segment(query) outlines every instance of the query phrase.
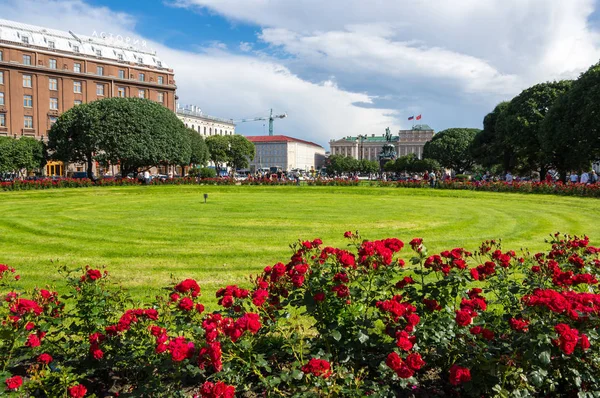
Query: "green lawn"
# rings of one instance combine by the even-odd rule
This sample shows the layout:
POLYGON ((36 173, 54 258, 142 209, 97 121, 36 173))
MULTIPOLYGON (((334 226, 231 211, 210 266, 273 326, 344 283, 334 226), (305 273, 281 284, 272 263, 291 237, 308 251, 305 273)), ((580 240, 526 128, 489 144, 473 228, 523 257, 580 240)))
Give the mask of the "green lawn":
POLYGON ((209 302, 218 286, 247 283, 247 276, 279 261, 286 262, 290 252, 288 244, 300 238, 309 239, 320 237, 328 245, 344 245, 343 231, 358 229, 364 237, 372 239, 395 236, 407 242, 414 237, 423 237, 431 252, 459 246, 474 250, 483 239, 502 238, 506 248, 517 249, 524 247, 534 250, 545 248, 544 237, 555 231, 589 235, 594 243, 600 242, 600 202, 596 199, 459 191, 357 187, 246 187, 151 186, 145 187, 91 188, 19 192, 0 192, 0 262, 18 268, 25 286, 54 284, 61 288, 55 264, 107 266, 116 280, 128 287, 140 298, 153 294, 169 283, 171 274, 178 279, 189 277, 199 280, 209 302), (208 204, 203 203, 202 193, 209 193, 208 204))

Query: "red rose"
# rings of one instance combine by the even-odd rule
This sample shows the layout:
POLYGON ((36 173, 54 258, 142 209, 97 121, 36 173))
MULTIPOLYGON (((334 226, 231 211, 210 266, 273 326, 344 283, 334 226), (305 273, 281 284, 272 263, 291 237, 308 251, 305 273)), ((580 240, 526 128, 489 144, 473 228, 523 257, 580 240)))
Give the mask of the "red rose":
POLYGON ((92 280, 96 280, 101 278, 102 276, 101 272, 99 270, 95 270, 91 269, 87 271, 86 276, 87 274, 88 279, 92 280))
POLYGON ((413 370, 419 370, 425 363, 422 359, 421 355, 417 353, 412 353, 407 356, 407 357, 405 361, 408 366, 409 367, 413 370))
POLYGON ((307 364, 302 367, 302 371, 305 373, 313 374, 314 376, 319 377, 328 378, 332 373, 329 361, 313 358, 312 357, 307 364))
POLYGON ((488 329, 483 329, 482 332, 482 337, 489 341, 493 340, 495 336, 495 334, 492 330, 488 329))
POLYGON ((20 376, 14 376, 9 378, 8 377, 5 381, 6 387, 10 390, 16 390, 20 388, 20 387, 23 383, 22 377, 20 376))
POLYGON ((397 370, 396 368, 396 374, 401 378, 409 378, 413 376, 414 372, 404 361, 397 370))
POLYGON ((68 389, 69 395, 72 398, 83 398, 87 392, 87 390, 83 385, 79 384, 74 386, 73 386, 68 389))
POLYGON ((471 380, 470 370, 466 368, 453 364, 450 369, 450 376, 449 380, 452 385, 458 385, 462 383, 465 383, 471 380))
POLYGON ((460 310, 462 311, 456 311, 456 317, 455 319, 458 325, 463 326, 467 326, 471 324, 472 320, 471 313, 468 311, 460 310))
POLYGON ((193 309, 194 305, 193 301, 188 297, 185 297, 179 302, 178 307, 181 309, 185 311, 190 311, 193 309))
POLYGON ((315 294, 314 297, 313 297, 316 302, 323 302, 325 299, 325 293, 321 292, 319 292, 315 294))
POLYGON ((591 345, 587 336, 588 335, 582 334, 580 340, 580 345, 583 351, 585 351, 591 347, 591 345))
POLYGON ((480 279, 480 276, 478 271, 477 268, 473 268, 469 270, 472 278, 477 281, 480 279))
POLYGON ((405 351, 408 351, 412 349, 413 348, 413 344, 409 338, 405 337, 399 337, 396 345, 401 349, 405 351))
POLYGON ((470 333, 474 335, 478 335, 482 333, 483 328, 480 326, 475 326, 471 328, 470 329, 470 333))
POLYGON ((400 357, 396 352, 389 353, 386 359, 386 365, 390 368, 395 371, 401 366, 403 361, 400 357))
POLYGON ((232 296, 226 296, 221 299, 221 305, 226 308, 230 308, 233 304, 234 301, 232 296))
POLYGON ((197 297, 200 293, 200 287, 197 282, 193 279, 186 279, 175 286, 175 290, 181 293, 185 293, 189 291, 193 292, 192 293, 192 297, 197 297))
POLYGON ((203 304, 196 304, 196 306, 195 307, 197 312, 201 314, 203 311, 204 313, 205 308, 203 304))
POLYGON ((31 347, 32 348, 40 346, 41 342, 37 335, 35 334, 30 334, 27 339, 25 346, 31 347))
POLYGON ((53 359, 49 354, 45 353, 44 353, 39 356, 38 356, 37 360, 38 362, 46 365, 50 363, 53 359))
POLYGON ((347 238, 351 238, 353 237, 353 233, 351 231, 347 231, 344 233, 344 237, 347 238))
POLYGON ((267 290, 263 289, 257 289, 252 295, 253 300, 253 304, 259 307, 263 305, 267 298, 269 294, 267 290))

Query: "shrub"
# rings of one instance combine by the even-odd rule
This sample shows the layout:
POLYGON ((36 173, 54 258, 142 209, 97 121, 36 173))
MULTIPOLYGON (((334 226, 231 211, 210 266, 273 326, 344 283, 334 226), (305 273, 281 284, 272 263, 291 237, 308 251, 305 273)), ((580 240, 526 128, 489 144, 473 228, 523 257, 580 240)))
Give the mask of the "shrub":
POLYGON ((16 271, 0 264, 0 287, 2 291, 0 357, 5 392, 25 395, 74 396, 86 395, 169 396, 286 396, 592 396, 600 395, 600 295, 598 291, 600 248, 590 246, 588 237, 552 235, 548 252, 532 254, 503 249, 499 241, 486 241, 475 251, 456 248, 429 255, 421 237, 410 240, 411 256, 399 257, 405 243, 395 238, 369 241, 350 231, 345 234, 351 244, 345 248, 325 247, 320 239, 293 243, 290 261, 266 267, 247 288, 231 285, 217 291, 219 310, 208 313, 200 301, 201 287, 191 278, 171 285, 166 294, 147 305, 132 302, 125 292, 113 286, 108 272, 87 267, 78 272, 61 269, 71 290, 62 297, 50 290, 19 291, 16 271))

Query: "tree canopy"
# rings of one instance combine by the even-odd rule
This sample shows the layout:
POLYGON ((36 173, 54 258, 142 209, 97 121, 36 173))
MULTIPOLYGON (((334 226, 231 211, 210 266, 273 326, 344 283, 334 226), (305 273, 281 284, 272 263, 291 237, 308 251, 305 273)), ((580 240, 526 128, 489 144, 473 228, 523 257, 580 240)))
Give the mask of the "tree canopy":
POLYGON ((69 162, 86 162, 88 166, 88 174, 91 178, 91 166, 93 160, 105 163, 120 164, 122 176, 139 168, 149 167, 160 164, 189 164, 191 155, 190 137, 183 124, 173 112, 158 103, 146 99, 132 98, 108 98, 74 107, 60 116, 49 133, 49 146, 53 158, 69 162))
POLYGON ((591 162, 600 160, 600 63, 594 65, 579 77, 572 85, 552 106, 540 132, 540 139, 543 151, 546 156, 546 161, 559 170, 564 177, 569 169, 579 170, 589 169, 591 162))
POLYGON ((209 152, 210 159, 214 164, 216 169, 220 171, 223 165, 229 161, 229 141, 226 136, 217 135, 213 136, 206 137, 206 144, 208 148, 209 152))
POLYGON ((483 130, 476 134, 471 146, 471 151, 474 161, 485 168, 491 168, 499 164, 509 164, 511 159, 505 159, 505 153, 504 148, 501 144, 496 129, 496 124, 499 117, 505 110, 510 102, 505 101, 498 104, 493 111, 489 113, 484 117, 483 124, 483 130))
POLYGON ((0 137, 0 173, 20 173, 23 169, 27 172, 42 168, 45 161, 45 148, 42 142, 30 137, 22 137, 18 139, 7 137, 0 137))
POLYGON ((437 161, 442 167, 454 169, 457 173, 461 173, 470 168, 474 163, 471 146, 474 138, 481 130, 470 128, 451 128, 439 132, 433 136, 432 140, 425 144, 422 156, 426 159, 431 159, 437 161))
POLYGON ((204 139, 201 135, 194 130, 188 128, 187 131, 189 138, 190 142, 191 154, 189 162, 191 164, 202 166, 206 165, 209 159, 210 154, 209 153, 208 148, 204 139))
POLYGON ((248 167, 249 161, 253 159, 255 155, 255 145, 246 138, 240 135, 230 135, 225 137, 228 139, 227 162, 233 170, 243 169, 248 167))
POLYGON ((539 171, 544 174, 546 169, 545 157, 541 148, 542 125, 547 113, 558 97, 569 89, 573 82, 565 80, 563 81, 541 83, 526 89, 510 101, 506 107, 498 116, 496 123, 496 129, 499 140, 504 150, 505 156, 505 168, 509 170, 515 168, 522 171, 539 171))

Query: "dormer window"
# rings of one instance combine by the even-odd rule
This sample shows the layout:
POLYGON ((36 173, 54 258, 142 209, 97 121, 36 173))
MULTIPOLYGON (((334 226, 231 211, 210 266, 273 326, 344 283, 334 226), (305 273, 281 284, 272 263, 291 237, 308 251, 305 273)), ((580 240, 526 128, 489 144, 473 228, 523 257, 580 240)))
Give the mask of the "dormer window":
POLYGON ((80 49, 79 51, 79 46, 77 45, 73 45, 73 51, 77 53, 79 53, 80 49))
POLYGON ((143 63, 143 58, 141 57, 138 58, 138 63, 141 63, 139 64, 143 63))
POLYGON ((162 67, 162 62, 161 61, 157 61, 157 65, 158 67, 162 67))
POLYGON ((118 59, 119 61, 123 61, 124 59, 124 58, 123 54, 117 54, 118 59))
POLYGON ((48 48, 51 49, 55 49, 55 42, 53 41, 48 41, 48 48))
POLYGON ((101 49, 97 49, 96 52, 96 56, 101 57, 102 55, 102 51, 101 49))
POLYGON ((22 42, 25 44, 29 44, 29 37, 25 36, 22 36, 22 42))

